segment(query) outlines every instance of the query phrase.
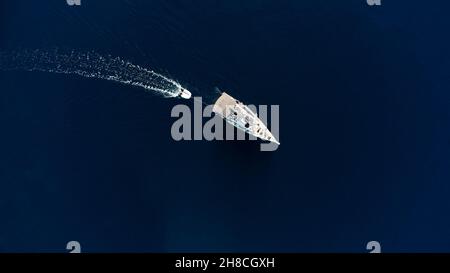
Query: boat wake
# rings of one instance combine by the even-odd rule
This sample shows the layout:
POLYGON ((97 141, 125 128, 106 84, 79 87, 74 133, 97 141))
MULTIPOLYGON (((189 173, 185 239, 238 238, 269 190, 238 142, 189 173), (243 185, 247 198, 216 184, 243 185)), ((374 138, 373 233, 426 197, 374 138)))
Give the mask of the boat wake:
POLYGON ((71 51, 68 53, 63 53, 57 50, 51 51, 47 51, 39 50, 28 50, 9 52, 0 52, 0 70, 14 70, 37 71, 67 74, 74 74, 88 78, 94 78, 118 82, 124 84, 141 87, 148 91, 152 91, 165 97, 176 97, 180 96, 186 98, 186 92, 190 93, 177 82, 153 71, 131 63, 118 57, 113 57, 108 55, 104 56, 94 52, 81 52, 71 51))

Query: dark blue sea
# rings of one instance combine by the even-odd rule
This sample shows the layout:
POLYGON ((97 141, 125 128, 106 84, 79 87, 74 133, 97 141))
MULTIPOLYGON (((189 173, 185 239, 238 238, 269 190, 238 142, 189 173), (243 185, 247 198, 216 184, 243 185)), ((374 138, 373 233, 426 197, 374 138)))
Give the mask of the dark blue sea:
POLYGON ((164 98, 132 86, 71 75, 21 71, 0 71, 0 252, 66 252, 67 241, 78 241, 83 252, 366 252, 366 243, 378 240, 383 252, 450 252, 450 78, 449 1, 382 1, 382 6, 368 6, 365 0, 328 1, 322 0, 151 0, 81 1, 81 6, 69 6, 65 0, 51 1, 0 0, 0 52, 29 49, 92 51, 119 57, 173 78, 197 95, 207 96, 216 86, 248 104, 280 105, 280 148, 272 152, 260 152, 260 141, 173 141, 170 131, 175 119, 170 116, 172 107, 180 103, 193 107, 193 102, 164 98))

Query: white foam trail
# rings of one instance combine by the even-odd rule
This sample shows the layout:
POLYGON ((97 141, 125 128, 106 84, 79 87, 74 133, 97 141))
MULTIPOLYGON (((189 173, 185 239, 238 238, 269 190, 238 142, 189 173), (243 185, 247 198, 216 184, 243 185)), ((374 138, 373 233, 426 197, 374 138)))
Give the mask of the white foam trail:
POLYGON ((83 53, 72 51, 69 53, 62 53, 58 51, 28 50, 8 52, 0 52, 0 69, 5 70, 15 70, 38 71, 67 74, 74 74, 89 78, 95 78, 119 82, 125 84, 141 87, 146 90, 153 91, 166 97, 175 97, 179 96, 183 89, 181 85, 175 81, 153 71, 128 62, 118 57, 104 56, 94 52, 83 53))

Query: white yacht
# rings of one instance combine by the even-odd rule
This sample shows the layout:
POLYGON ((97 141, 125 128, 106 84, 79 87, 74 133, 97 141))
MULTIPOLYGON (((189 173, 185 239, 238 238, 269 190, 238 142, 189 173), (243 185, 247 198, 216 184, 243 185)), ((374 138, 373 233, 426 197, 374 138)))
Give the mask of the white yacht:
POLYGON ((226 93, 224 91, 219 98, 218 98, 213 107, 213 112, 219 115, 232 125, 248 133, 249 134, 264 140, 270 141, 279 145, 279 141, 275 138, 265 125, 252 110, 241 102, 235 99, 226 93))

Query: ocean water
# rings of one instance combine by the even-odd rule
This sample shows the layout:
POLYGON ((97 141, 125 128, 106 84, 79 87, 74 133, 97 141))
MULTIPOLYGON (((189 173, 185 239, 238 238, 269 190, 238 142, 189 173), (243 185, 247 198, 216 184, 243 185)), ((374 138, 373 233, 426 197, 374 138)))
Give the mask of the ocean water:
POLYGON ((70 6, 64 1, 0 1, 0 51, 32 49, 90 51, 117 56, 175 79, 197 95, 209 97, 216 86, 248 104, 280 105, 280 148, 273 152, 261 152, 258 141, 174 141, 169 133, 175 118, 170 117, 171 108, 181 102, 193 107, 192 101, 162 98, 135 87, 94 79, 40 72, 0 71, 0 252, 66 252, 67 241, 79 241, 83 252, 217 252, 366 252, 367 241, 379 241, 384 252, 413 252, 450 251, 450 221, 448 217, 450 188, 450 100, 448 70, 450 60, 447 11, 450 3, 442 1, 383 1, 381 6, 368 6, 364 0, 332 1, 267 0, 229 1, 155 0, 81 1, 81 6, 70 6))

